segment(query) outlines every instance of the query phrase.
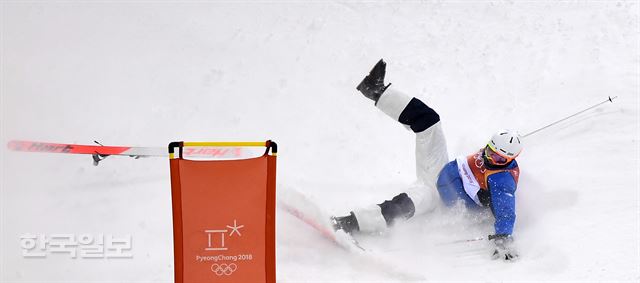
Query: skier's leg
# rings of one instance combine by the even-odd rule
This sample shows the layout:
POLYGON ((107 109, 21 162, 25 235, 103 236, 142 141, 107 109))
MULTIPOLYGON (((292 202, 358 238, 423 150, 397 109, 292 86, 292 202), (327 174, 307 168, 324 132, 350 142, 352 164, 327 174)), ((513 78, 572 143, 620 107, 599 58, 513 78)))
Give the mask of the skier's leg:
POLYGON ((416 133, 416 157, 418 185, 395 197, 380 204, 355 210, 348 216, 334 218, 335 229, 342 229, 348 232, 355 230, 371 232, 383 230, 396 219, 412 217, 416 213, 422 213, 429 211, 435 207, 435 183, 438 173, 447 161, 446 143, 441 128, 439 115, 431 108, 418 99, 410 97, 385 84, 384 79, 386 72, 386 63, 381 59, 357 87, 362 94, 375 102, 376 107, 392 118, 416 133))
POLYGON ((393 86, 386 90, 379 100, 376 106, 388 115, 403 124, 416 133, 416 145, 415 149, 416 163, 416 173, 418 180, 418 184, 408 189, 406 193, 413 203, 415 209, 414 214, 421 214, 430 211, 435 208, 437 195, 435 186, 438 174, 448 161, 448 155, 446 145, 446 141, 442 129, 439 114, 417 98, 410 98, 397 90, 393 86))
POLYGON ((434 110, 416 98, 412 98, 398 91, 393 87, 389 87, 380 98, 376 106, 390 117, 400 122, 416 134, 416 146, 415 150, 416 158, 416 173, 418 180, 426 185, 434 187, 439 172, 448 161, 448 156, 445 138, 442 129, 439 114, 434 110))
POLYGON ((393 225, 398 219, 408 219, 414 215, 415 209, 412 199, 406 193, 402 193, 389 200, 387 200, 382 203, 368 206, 353 210, 349 216, 336 218, 338 228, 350 232, 354 230, 358 230, 362 232, 382 232, 388 227, 393 225))
POLYGON ((380 204, 357 209, 349 216, 337 219, 336 227, 342 229, 347 223, 356 223, 355 227, 351 224, 351 228, 365 232, 372 232, 381 231, 393 224, 395 220, 409 218, 416 214, 426 213, 435 207, 437 195, 435 185, 438 174, 448 160, 445 138, 441 128, 439 115, 431 108, 418 99, 409 97, 391 87, 384 92, 377 102, 376 106, 388 115, 416 133, 416 166, 418 181, 416 185, 410 188, 404 193, 398 195, 380 204), (341 225, 340 220, 344 220, 345 225, 341 225))
POLYGON ((420 185, 411 187, 409 191, 407 192, 413 201, 416 209, 416 214, 422 214, 433 210, 438 202, 436 190, 436 183, 439 173, 448 161, 448 156, 445 139, 441 127, 441 123, 438 122, 424 131, 416 134, 416 174, 420 185))

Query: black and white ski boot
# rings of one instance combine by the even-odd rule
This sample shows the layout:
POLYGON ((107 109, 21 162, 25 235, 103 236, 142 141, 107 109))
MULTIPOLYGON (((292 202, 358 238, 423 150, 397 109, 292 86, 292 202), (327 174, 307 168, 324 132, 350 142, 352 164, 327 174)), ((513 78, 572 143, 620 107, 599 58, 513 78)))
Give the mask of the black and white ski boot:
POLYGON ((336 216, 331 217, 331 220, 333 227, 335 231, 342 230, 347 233, 350 234, 353 232, 355 232, 359 231, 359 227, 358 222, 353 212, 351 212, 350 215, 339 217, 334 217, 336 216))
POLYGON ((386 64, 381 58, 370 72, 361 82, 356 89, 362 93, 366 97, 372 100, 376 103, 379 99, 383 93, 391 84, 391 83, 385 86, 384 81, 386 70, 386 64))

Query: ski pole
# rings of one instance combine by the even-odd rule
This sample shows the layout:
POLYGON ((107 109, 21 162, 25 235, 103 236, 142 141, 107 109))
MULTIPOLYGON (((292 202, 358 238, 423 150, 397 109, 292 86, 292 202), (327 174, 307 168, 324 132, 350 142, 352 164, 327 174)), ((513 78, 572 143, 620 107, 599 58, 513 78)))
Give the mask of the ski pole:
POLYGON ((480 241, 487 239, 486 237, 476 237, 474 238, 464 239, 448 241, 439 243, 437 243, 435 244, 439 246, 444 245, 450 245, 464 243, 468 243, 480 241))
POLYGON ((449 242, 453 244, 456 243, 465 243, 474 242, 478 241, 485 240, 485 237, 475 237, 477 238, 473 238, 460 240, 449 242))
POLYGON ((607 100, 603 101, 585 109, 571 115, 540 128, 526 134, 522 136, 523 138, 529 136, 545 129, 552 126, 571 118, 580 114, 587 111, 597 107, 605 103, 609 102, 613 103, 613 100, 617 98, 617 96, 612 97, 610 95, 607 100))

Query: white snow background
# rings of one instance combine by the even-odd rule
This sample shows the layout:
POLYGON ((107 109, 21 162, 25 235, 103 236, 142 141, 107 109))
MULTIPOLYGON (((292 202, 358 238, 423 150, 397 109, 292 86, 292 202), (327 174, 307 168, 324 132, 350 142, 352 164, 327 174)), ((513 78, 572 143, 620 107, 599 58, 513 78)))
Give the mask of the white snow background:
MULTIPOLYGON (((138 159, 110 157, 95 168, 89 156, 8 152, 4 144, 13 139, 90 144, 94 139, 108 145, 164 146, 175 140, 200 141, 274 140, 279 143, 278 190, 292 187, 307 193, 334 214, 344 214, 356 206, 380 202, 404 190, 414 179, 414 134, 379 111, 354 88, 380 57, 388 61, 387 81, 408 94, 419 98, 439 112, 448 141, 450 158, 468 154, 482 147, 495 129, 516 128, 525 133, 615 95, 618 100, 525 139, 525 149, 518 160, 522 173, 516 198, 518 217, 514 234, 522 258, 516 263, 489 260, 489 245, 484 241, 451 245, 446 242, 490 234, 492 219, 468 217, 464 212, 439 210, 429 215, 416 217, 382 236, 362 239, 382 259, 431 281, 640 281, 639 182, 639 6, 637 1, 408 1, 397 2, 295 1, 188 1, 1 1, 1 205, 0 282, 173 282, 171 207, 168 160, 160 158, 138 159), (44 259, 23 258, 19 237, 26 233, 56 233, 133 235, 133 259, 74 259, 66 254, 50 254, 44 259)), ((279 282, 394 282, 406 280, 385 268, 369 264, 332 245, 295 218, 280 211, 277 220, 277 277, 279 282)))

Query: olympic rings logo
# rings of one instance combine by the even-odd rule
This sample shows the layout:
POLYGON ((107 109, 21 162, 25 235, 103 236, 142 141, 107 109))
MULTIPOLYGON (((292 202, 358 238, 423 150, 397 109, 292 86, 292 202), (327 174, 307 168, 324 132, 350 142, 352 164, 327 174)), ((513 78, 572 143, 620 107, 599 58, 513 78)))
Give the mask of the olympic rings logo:
POLYGON ((213 264, 211 267, 212 272, 213 272, 218 276, 226 275, 227 276, 231 275, 232 273, 236 271, 238 267, 235 263, 230 263, 232 264, 213 264))

